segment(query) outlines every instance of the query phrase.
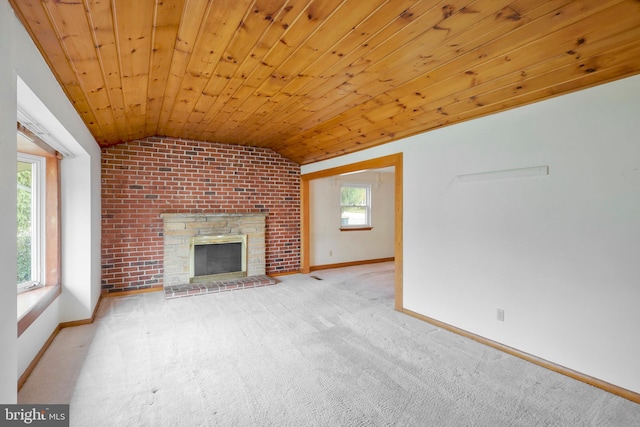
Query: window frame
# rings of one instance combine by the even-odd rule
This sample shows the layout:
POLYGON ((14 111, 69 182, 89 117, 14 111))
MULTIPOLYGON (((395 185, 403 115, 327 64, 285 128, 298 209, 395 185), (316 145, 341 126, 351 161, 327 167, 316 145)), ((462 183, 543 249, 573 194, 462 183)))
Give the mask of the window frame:
POLYGON ((45 286, 46 256, 46 238, 45 231, 46 225, 45 221, 46 215, 46 157, 22 152, 17 152, 17 162, 26 163, 31 164, 32 177, 31 190, 31 280, 20 283, 17 283, 17 291, 20 293, 45 286))
POLYGON ((20 336, 61 293, 61 243, 60 211, 61 201, 60 197, 61 187, 60 176, 62 156, 58 152, 20 123, 17 123, 17 153, 29 154, 45 158, 45 168, 41 171, 46 183, 46 190, 44 194, 44 227, 42 231, 45 237, 42 255, 45 260, 42 278, 44 286, 17 294, 18 337, 20 336))
POLYGON ((372 199, 372 185, 368 183, 356 182, 341 182, 340 185, 339 198, 340 196, 339 205, 340 225, 339 229, 343 231, 368 230, 372 230, 372 217, 371 213, 372 199), (343 208, 350 205, 343 205, 342 200, 342 194, 343 188, 364 188, 366 193, 365 214, 365 224, 344 224, 343 217, 343 208))

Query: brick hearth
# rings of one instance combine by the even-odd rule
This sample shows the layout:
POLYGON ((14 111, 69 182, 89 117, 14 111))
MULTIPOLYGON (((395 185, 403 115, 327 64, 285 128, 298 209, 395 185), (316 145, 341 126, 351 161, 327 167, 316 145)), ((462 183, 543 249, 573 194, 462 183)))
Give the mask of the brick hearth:
POLYGON ((246 277, 236 279, 221 281, 206 283, 197 283, 169 286, 165 286, 164 291, 166 299, 172 299, 204 294, 218 293, 236 290, 244 289, 267 286, 275 284, 279 282, 275 279, 265 275, 246 277))

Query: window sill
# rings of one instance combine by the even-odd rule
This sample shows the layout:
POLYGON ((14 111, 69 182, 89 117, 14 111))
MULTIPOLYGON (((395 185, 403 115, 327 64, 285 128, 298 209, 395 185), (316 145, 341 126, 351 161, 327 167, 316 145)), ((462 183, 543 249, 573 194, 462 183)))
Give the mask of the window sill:
POLYGON ((56 285, 50 285, 29 291, 24 292, 17 295, 17 321, 18 337, 34 322, 61 293, 61 287, 59 283, 56 285))
POLYGON ((345 228, 341 227, 340 230, 341 231, 366 231, 371 230, 374 228, 372 227, 351 227, 345 228))

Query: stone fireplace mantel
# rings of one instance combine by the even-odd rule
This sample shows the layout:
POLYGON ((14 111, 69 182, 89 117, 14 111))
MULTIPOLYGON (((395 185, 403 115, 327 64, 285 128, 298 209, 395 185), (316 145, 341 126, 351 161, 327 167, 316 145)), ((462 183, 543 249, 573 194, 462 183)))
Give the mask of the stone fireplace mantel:
POLYGON ((161 217, 164 224, 164 268, 163 287, 190 284, 191 256, 192 239, 209 236, 213 237, 245 235, 247 242, 247 254, 246 267, 247 277, 265 275, 265 231, 266 213, 162 213, 161 217))

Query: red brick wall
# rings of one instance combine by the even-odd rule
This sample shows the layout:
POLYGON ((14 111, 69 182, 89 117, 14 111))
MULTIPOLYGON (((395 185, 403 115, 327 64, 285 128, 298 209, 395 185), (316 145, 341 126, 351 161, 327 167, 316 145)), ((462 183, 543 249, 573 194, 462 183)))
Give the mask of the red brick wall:
POLYGON ((163 264, 163 223, 160 213, 197 212, 269 212, 266 221, 266 274, 300 271, 300 169, 299 165, 268 149, 162 138, 148 138, 103 149, 102 156, 102 292, 114 292, 162 286, 163 264))

